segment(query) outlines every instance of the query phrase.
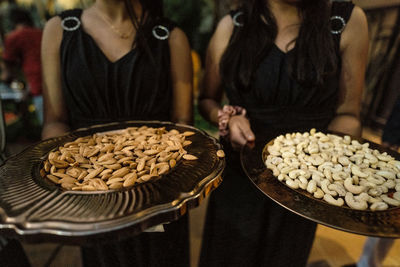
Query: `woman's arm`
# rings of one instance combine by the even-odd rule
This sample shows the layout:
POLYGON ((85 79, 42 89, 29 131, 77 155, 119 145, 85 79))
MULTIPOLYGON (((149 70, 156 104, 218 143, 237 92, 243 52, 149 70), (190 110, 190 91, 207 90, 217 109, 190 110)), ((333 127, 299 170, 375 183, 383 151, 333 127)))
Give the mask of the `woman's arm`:
POLYGON ((340 84, 339 105, 336 111, 337 115, 332 121, 329 126, 329 130, 336 131, 357 136, 361 135, 360 113, 362 96, 364 85, 365 71, 367 62, 369 38, 368 35, 368 27, 366 17, 362 9, 356 6, 353 11, 349 21, 342 35, 340 44, 341 48, 341 54, 342 62, 340 78, 340 84))
POLYGON ((180 28, 175 28, 171 33, 169 41, 171 60, 171 72, 173 87, 173 100, 172 121, 175 122, 187 124, 193 124, 193 75, 190 45, 184 32, 180 28))
MULTIPOLYGON (((206 57, 205 75, 204 77, 202 90, 199 97, 199 108, 202 115, 209 121, 214 124, 218 125, 218 110, 221 109, 220 104, 223 94, 223 90, 221 84, 220 69, 219 69, 222 56, 226 49, 233 31, 233 23, 231 18, 228 14, 220 21, 214 34, 210 41, 206 57)), ((238 148, 250 141, 254 141, 254 135, 251 130, 249 121, 246 117, 239 115, 235 116, 232 116, 229 121, 229 136, 231 143, 234 148, 238 148)))
POLYGON ((205 70, 202 87, 199 98, 199 110, 203 117, 212 123, 218 126, 218 111, 220 108, 220 104, 223 94, 223 90, 221 84, 220 70, 219 70, 221 58, 229 42, 229 40, 233 30, 233 25, 231 17, 227 14, 219 23, 211 39, 206 53, 205 70))
POLYGON ((42 40, 41 57, 42 62, 43 84, 44 116, 44 123, 42 133, 42 139, 46 139, 52 137, 61 135, 70 130, 67 124, 67 115, 63 99, 61 87, 60 60, 60 46, 62 38, 62 34, 61 21, 59 17, 54 17, 48 21, 44 29, 42 40))

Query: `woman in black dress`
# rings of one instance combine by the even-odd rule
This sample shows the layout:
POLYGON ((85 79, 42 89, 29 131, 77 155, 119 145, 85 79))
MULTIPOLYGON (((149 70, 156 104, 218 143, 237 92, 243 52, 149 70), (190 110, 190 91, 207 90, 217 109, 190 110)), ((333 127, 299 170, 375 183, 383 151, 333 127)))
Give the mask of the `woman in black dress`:
MULTIPOLYGON (((192 123, 192 69, 189 43, 185 34, 162 14, 162 0, 147 1, 141 0, 98 0, 86 10, 68 10, 48 21, 44 30, 42 45, 42 59, 44 78, 44 93, 45 117, 42 136, 46 138, 57 136, 74 129, 102 123, 130 120, 160 120, 187 123, 192 123)), ((164 226, 165 233, 144 233, 121 242, 113 242, 83 247, 82 252, 84 266, 189 266, 188 221, 185 215, 182 219, 164 226)))
POLYGON ((209 121, 219 124, 227 155, 227 166, 223 184, 211 195, 205 226, 200 266, 305 266, 312 245, 316 224, 286 210, 265 197, 250 182, 241 168, 238 149, 247 142, 259 137, 267 141, 283 133, 308 131, 312 128, 333 130, 359 136, 361 128, 359 115, 368 47, 368 33, 366 19, 362 10, 349 2, 332 2, 324 0, 245 0, 240 9, 232 12, 221 20, 210 42, 207 55, 204 88, 200 97, 200 111, 209 121), (220 104, 224 90, 231 106, 221 109, 220 104))

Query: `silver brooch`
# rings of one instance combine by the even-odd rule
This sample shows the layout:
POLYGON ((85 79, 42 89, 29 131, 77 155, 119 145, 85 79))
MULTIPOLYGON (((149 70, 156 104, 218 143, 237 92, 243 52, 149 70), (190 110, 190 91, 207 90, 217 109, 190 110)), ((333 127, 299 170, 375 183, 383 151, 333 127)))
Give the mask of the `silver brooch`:
POLYGON ((81 24, 80 20, 76 17, 69 16, 69 17, 64 18, 61 23, 62 28, 67 31, 73 31, 77 30, 80 26, 81 24), (72 21, 75 22, 75 25, 71 26, 67 26, 66 24, 68 21, 72 21))
POLYGON ((233 24, 238 27, 241 27, 245 24, 238 22, 238 17, 242 16, 244 14, 242 13, 244 12, 241 11, 237 12, 233 17, 232 16, 233 24))
POLYGON ((170 32, 167 27, 161 25, 157 25, 152 29, 152 33, 154 37, 160 40, 165 40, 169 38, 170 32), (157 32, 160 31, 164 34, 161 35, 157 32))
POLYGON ((342 17, 338 16, 333 16, 330 18, 331 22, 335 20, 339 20, 342 24, 342 27, 338 30, 333 30, 332 28, 331 33, 334 34, 338 34, 342 33, 346 25, 346 23, 344 19, 342 17))

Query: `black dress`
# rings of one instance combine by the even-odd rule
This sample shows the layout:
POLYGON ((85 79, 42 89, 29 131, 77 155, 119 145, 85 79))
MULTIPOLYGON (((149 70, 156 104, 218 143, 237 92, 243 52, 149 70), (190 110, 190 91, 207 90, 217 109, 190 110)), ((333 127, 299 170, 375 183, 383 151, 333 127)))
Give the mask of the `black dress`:
MULTIPOLYGON (((308 257, 313 241, 316 228, 316 224, 299 216, 280 206, 265 196, 251 183, 242 170, 238 152, 232 151, 228 143, 224 145, 227 152, 227 164, 223 183, 211 194, 205 225, 200 263, 200 267, 225 266, 248 266, 297 267, 306 265, 308 257)), ((296 131, 307 131, 312 128, 325 129, 334 116, 338 98, 339 69, 335 75, 327 78, 322 86, 305 88, 299 85, 290 75, 288 71, 288 59, 292 52, 284 53, 275 44, 259 66, 250 90, 246 93, 227 88, 226 93, 231 105, 237 105, 246 108, 252 129, 257 137, 267 141, 283 133, 296 131)), ((340 4, 340 15, 347 21, 354 6, 350 3, 340 4)), ((334 37, 338 49, 340 37, 334 37)), ((334 4, 334 8, 339 7, 334 4)))
MULTIPOLYGON (((97 45, 92 37, 84 31, 80 24, 81 10, 70 10, 63 12, 60 16, 63 22, 64 31, 60 50, 62 90, 68 113, 69 122, 71 129, 79 128, 101 123, 130 120, 160 120, 169 121, 172 101, 172 88, 170 72, 170 57, 168 39, 161 40, 152 35, 152 24, 145 33, 148 37, 149 53, 134 49, 115 62, 110 62, 97 45)), ((119 242, 111 241, 105 244, 92 244, 82 247, 83 266, 189 266, 188 218, 185 216, 177 221, 164 225, 165 232, 159 233, 143 233, 119 242)), ((159 19, 156 25, 162 25, 170 31, 174 28, 173 23, 165 19, 159 19)), ((165 31, 157 32, 158 37, 165 35, 165 31)))

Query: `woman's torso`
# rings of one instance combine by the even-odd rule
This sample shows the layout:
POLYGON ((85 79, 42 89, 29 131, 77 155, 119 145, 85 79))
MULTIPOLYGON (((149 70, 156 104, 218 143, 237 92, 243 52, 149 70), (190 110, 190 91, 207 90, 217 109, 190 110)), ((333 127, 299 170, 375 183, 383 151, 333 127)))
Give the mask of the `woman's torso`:
MULTIPOLYGON (((278 135, 286 132, 297 131, 304 131, 314 128, 325 129, 333 118, 338 104, 340 65, 340 54, 338 42, 340 42, 340 37, 335 36, 334 41, 337 48, 336 52, 339 59, 339 66, 335 72, 326 76, 322 84, 310 86, 304 86, 297 82, 291 75, 289 70, 290 58, 296 47, 286 52, 281 51, 276 44, 272 45, 271 49, 263 59, 256 70, 254 77, 250 85, 250 90, 245 91, 241 91, 230 88, 226 89, 228 98, 231 104, 242 106, 246 109, 253 130, 258 134, 278 135)), ((346 16, 350 16, 353 5, 349 3, 340 9, 346 16)))
MULTIPOLYGON (((91 125, 116 121, 131 120, 170 120, 172 89, 170 72, 168 39, 162 40, 156 38, 151 33, 147 33, 150 52, 152 56, 138 49, 133 49, 115 62, 111 62, 89 34, 80 25, 81 10, 70 10, 61 15, 65 26, 60 50, 62 89, 67 109, 70 127, 74 129, 91 125)), ((167 27, 171 31, 173 27, 172 23, 160 19, 160 24, 167 27)))

